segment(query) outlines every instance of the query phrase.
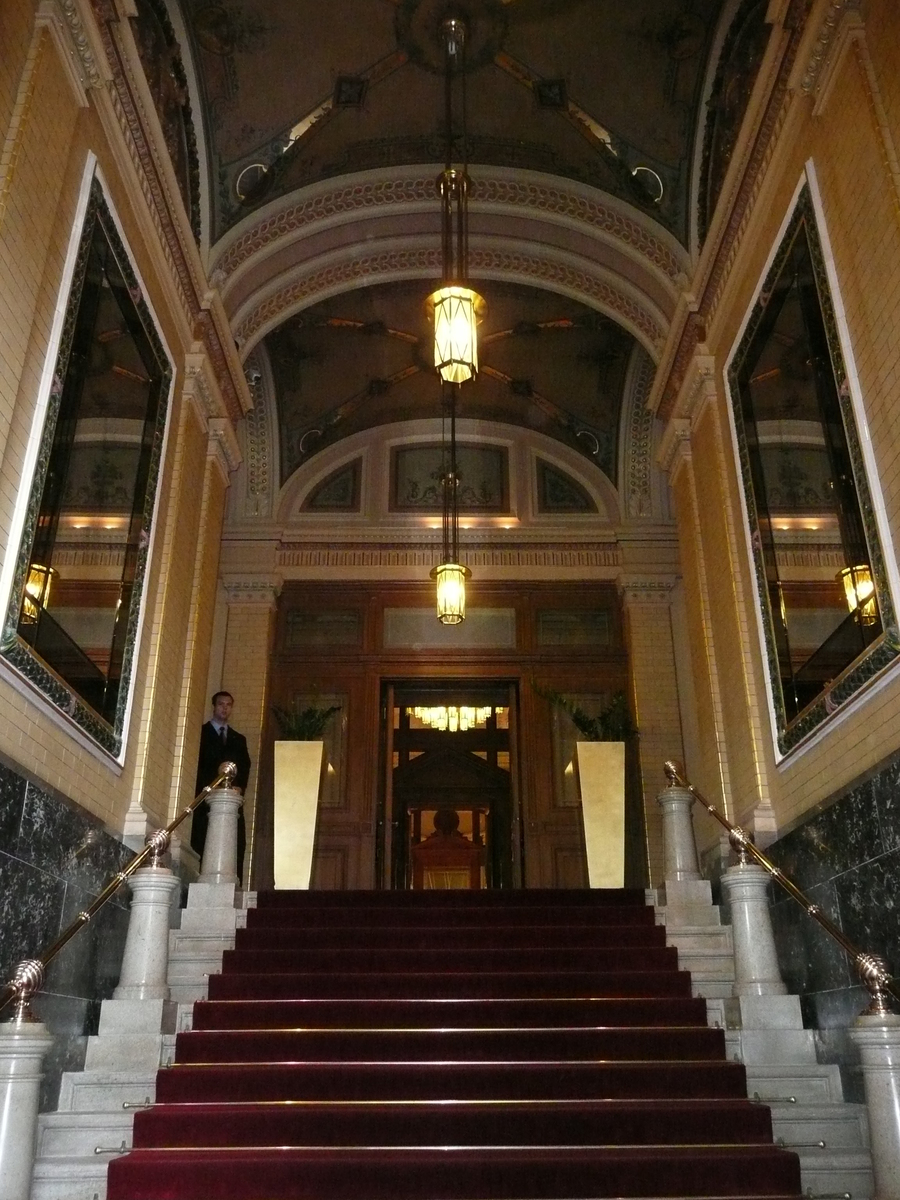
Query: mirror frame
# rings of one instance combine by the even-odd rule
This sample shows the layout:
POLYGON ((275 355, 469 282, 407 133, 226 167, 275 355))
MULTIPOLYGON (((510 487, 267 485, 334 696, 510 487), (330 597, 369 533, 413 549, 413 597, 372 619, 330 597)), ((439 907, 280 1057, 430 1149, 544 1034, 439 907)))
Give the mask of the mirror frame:
POLYGON ((51 704, 115 759, 121 755, 133 680, 133 669, 142 609, 143 590, 150 550, 152 527, 174 370, 130 256, 125 247, 98 177, 93 175, 65 307, 63 322, 19 546, 14 575, 0 641, 0 657, 25 679, 51 704), (100 226, 126 285, 159 372, 159 402, 152 435, 146 487, 139 507, 141 524, 116 707, 112 722, 107 721, 29 647, 17 631, 35 535, 73 344, 94 233, 100 226))
POLYGON ((777 749, 783 757, 818 730, 830 718, 900 657, 900 633, 874 507, 873 497, 856 422, 848 372, 821 242, 811 187, 807 178, 801 187, 738 342, 728 362, 725 374, 732 428, 737 450, 747 533, 754 574, 758 616, 761 625, 770 700, 773 711, 777 749), (835 384, 883 630, 867 650, 860 654, 793 719, 788 721, 782 688, 774 625, 751 465, 741 408, 740 373, 766 313, 768 303, 797 235, 805 236, 810 255, 835 384))

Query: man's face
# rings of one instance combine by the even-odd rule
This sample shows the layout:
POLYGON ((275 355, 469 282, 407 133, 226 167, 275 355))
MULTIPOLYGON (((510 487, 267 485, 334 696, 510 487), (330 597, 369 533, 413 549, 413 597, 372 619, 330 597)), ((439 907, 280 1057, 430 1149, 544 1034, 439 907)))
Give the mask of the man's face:
POLYGON ((222 695, 217 698, 213 707, 213 714, 218 722, 224 724, 228 723, 233 706, 233 700, 230 696, 222 695))

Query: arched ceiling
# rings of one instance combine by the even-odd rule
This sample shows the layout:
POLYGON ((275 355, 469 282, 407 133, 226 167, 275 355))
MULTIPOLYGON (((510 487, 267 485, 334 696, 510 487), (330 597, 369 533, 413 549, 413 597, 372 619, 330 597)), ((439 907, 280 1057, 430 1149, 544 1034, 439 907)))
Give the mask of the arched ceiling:
MULTIPOLYGON (((429 328, 419 282, 376 285, 337 296, 306 309, 286 321, 265 339, 279 412, 282 483, 305 458, 342 438, 378 424, 438 416, 441 396, 428 356, 429 328), (392 312, 396 324, 384 324, 383 313, 392 312)), ((460 389, 459 412, 463 417, 523 426, 547 434, 588 455, 610 477, 615 479, 616 445, 620 402, 635 342, 619 325, 583 305, 538 289, 499 283, 483 288, 493 322, 480 341, 481 370, 476 380, 460 389)))
POLYGON ((231 3, 183 0, 183 16, 204 105, 214 242, 260 204, 320 180, 367 169, 441 160, 443 149, 442 50, 438 35, 441 18, 451 9, 462 14, 468 26, 468 130, 471 161, 546 172, 590 184, 644 210, 686 244, 689 177, 701 90, 723 0, 416 0, 235 0, 231 3), (657 203, 658 186, 650 171, 662 181, 663 199, 657 203))
POLYGON ((660 352, 689 268, 690 199, 713 50, 721 44, 720 19, 734 10, 736 0, 323 0, 177 0, 195 89, 201 104, 208 179, 207 232, 213 281, 219 287, 241 351, 268 355, 277 403, 283 478, 309 453, 373 425, 438 413, 438 384, 428 366, 424 300, 439 278, 438 210, 433 181, 444 154, 441 19, 451 11, 467 23, 468 152, 472 179, 470 276, 489 303, 482 332, 484 372, 460 397, 465 415, 541 429, 610 471, 615 460, 627 365, 638 341, 654 357, 660 352))

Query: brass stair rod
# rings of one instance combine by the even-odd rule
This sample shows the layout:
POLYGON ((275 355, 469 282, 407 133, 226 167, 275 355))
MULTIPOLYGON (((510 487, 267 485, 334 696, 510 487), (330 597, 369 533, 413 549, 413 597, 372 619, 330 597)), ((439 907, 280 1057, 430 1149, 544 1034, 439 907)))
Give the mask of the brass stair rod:
POLYGON ((58 938, 37 958, 24 960, 17 964, 15 976, 0 989, 0 1013, 15 999, 18 1001, 15 1020, 29 1020, 28 1001, 43 985, 46 968, 78 931, 86 925, 129 877, 149 860, 152 866, 158 866, 161 858, 168 848, 171 834, 206 798, 209 792, 221 786, 230 787, 237 773, 237 765, 231 762, 225 762, 220 765, 220 772, 214 781, 208 785, 164 828, 148 836, 145 847, 106 886, 87 909, 79 913, 58 938))
POLYGON ((866 1015, 884 1015, 890 1011, 886 992, 900 1001, 900 983, 892 978, 882 957, 862 951, 764 854, 754 843, 751 835, 741 828, 732 824, 715 806, 711 804, 687 781, 678 765, 672 761, 665 761, 663 770, 670 785, 684 788, 723 826, 729 831, 729 840, 743 862, 750 856, 773 877, 781 886, 842 948, 852 959, 857 972, 872 998, 866 1010, 866 1015))

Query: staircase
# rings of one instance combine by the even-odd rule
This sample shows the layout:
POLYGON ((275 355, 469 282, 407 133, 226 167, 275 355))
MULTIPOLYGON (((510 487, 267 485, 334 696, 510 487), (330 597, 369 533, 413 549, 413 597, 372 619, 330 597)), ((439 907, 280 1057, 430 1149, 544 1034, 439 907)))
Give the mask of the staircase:
POLYGON ((214 1194, 228 1200, 362 1199, 632 1197, 798 1197, 801 1189, 797 1157, 773 1146, 769 1109, 747 1100, 745 1068, 726 1059, 724 1033, 707 1027, 705 1001, 691 996, 691 982, 640 892, 525 891, 434 893, 262 893, 209 986, 209 997, 194 1006, 193 1028, 176 1036, 175 1063, 156 1078, 156 1105, 135 1115, 132 1151, 109 1164, 108 1200, 191 1200, 214 1194))

